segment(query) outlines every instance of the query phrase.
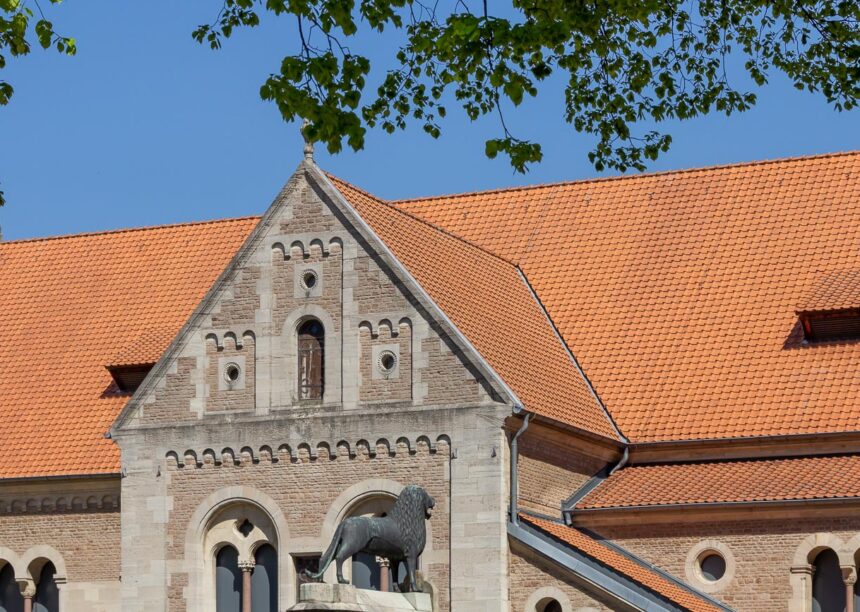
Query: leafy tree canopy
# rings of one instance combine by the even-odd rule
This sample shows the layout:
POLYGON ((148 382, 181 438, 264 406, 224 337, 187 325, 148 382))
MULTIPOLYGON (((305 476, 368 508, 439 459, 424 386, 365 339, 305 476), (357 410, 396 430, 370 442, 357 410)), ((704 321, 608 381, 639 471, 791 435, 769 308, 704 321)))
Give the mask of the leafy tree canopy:
MULTIPOLYGON (((756 85, 763 86, 774 71, 784 72, 797 88, 820 93, 839 111, 855 107, 860 93, 860 2, 853 0, 512 0, 496 11, 488 0, 277 0, 225 0, 214 21, 193 31, 195 40, 218 50, 237 30, 256 27, 264 18, 290 17, 296 48, 261 87, 261 97, 276 104, 285 120, 307 119, 306 135, 336 153, 346 144, 356 151, 362 148, 368 127, 393 132, 414 124, 436 138, 449 106, 460 107, 472 121, 490 113, 498 116, 499 136, 485 142, 485 154, 492 158, 502 153, 519 172, 542 159, 541 144, 513 135, 506 125, 504 112, 520 105, 527 96, 535 97, 542 82, 552 75, 564 79, 563 117, 579 132, 597 136, 597 143, 587 155, 597 169, 642 169, 671 146, 669 133, 636 130, 641 122, 687 119, 714 111, 727 114, 747 110, 756 103, 755 93, 734 88, 728 77, 728 58, 741 59, 744 70, 756 85), (373 65, 370 58, 352 48, 368 32, 387 37, 393 49, 385 66, 373 65)), ((74 55, 75 41, 58 35, 44 17, 38 18, 18 0, 0 0, 0 53, 27 54, 31 23, 39 44, 74 55)), ((12 88, 0 80, 0 104, 8 103, 12 88)))

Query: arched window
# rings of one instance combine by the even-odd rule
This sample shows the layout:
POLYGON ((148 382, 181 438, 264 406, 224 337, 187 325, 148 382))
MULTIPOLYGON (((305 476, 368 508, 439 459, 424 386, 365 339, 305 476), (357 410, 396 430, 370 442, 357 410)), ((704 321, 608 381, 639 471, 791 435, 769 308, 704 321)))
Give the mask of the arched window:
POLYGON ((57 585, 55 579, 56 569, 52 562, 47 562, 41 569, 36 587, 36 592, 33 601, 33 612, 59 612, 59 594, 57 585))
POLYGON ((255 565, 251 579, 252 601, 252 612, 278 612, 278 592, 277 588, 278 572, 277 552, 271 545, 265 544, 257 549, 255 556, 255 565))
POLYGON ((216 555, 216 612, 241 612, 241 599, 242 579, 238 563, 238 553, 236 549, 229 545, 221 548, 216 555))
POLYGON ((223 612, 278 612, 278 567, 277 534, 271 517, 262 509, 250 503, 236 502, 225 505, 214 513, 207 523, 202 544, 207 553, 206 568, 209 582, 204 588, 203 609, 223 612), (250 608, 242 608, 243 601, 250 604, 250 608))
POLYGON ((817 555, 814 562, 814 571, 812 579, 813 612, 844 612, 846 603, 845 596, 845 587, 837 554, 833 550, 827 549, 817 555))
POLYGON ((23 612, 23 598, 16 580, 15 582, 14 570, 10 564, 6 563, 0 570, 0 612, 23 612))
POLYGON ((298 329, 298 384, 299 398, 303 400, 315 400, 323 398, 324 386, 324 328, 321 322, 316 319, 309 319, 300 325, 298 329))

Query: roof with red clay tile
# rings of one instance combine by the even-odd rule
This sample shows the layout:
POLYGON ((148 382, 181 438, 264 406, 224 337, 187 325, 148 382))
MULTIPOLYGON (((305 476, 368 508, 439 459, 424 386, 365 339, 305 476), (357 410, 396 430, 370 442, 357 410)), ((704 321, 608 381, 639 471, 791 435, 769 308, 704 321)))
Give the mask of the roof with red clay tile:
POLYGON ((104 436, 129 396, 116 393, 106 365, 129 347, 143 348, 148 360, 161 354, 257 222, 254 218, 222 221, 14 242, 0 242, 0 329, 4 330, 0 350, 0 449, 0 478, 115 473, 120 469, 118 448, 104 436), (164 330, 137 346, 140 337, 153 330, 164 330))
MULTIPOLYGON (((856 375, 860 342, 804 346, 795 306, 832 271, 860 269, 860 152, 829 155, 394 202, 395 206, 520 266, 622 433, 634 442, 724 438, 860 430, 860 379, 856 375)), ((829 305, 846 303, 840 298, 826 297, 829 305)))
POLYGON ((799 313, 829 312, 860 309, 860 268, 851 270, 842 270, 822 275, 815 283, 812 289, 802 302, 798 304, 796 310, 799 313))
POLYGON ((860 469, 860 454, 834 456, 663 464, 626 467, 614 474, 588 494, 574 507, 574 511, 614 508, 738 502, 768 502, 792 500, 821 500, 841 498, 860 498, 860 484, 854 476, 860 469))
POLYGON ((331 176, 331 181, 423 288, 530 411, 545 415, 598 435, 618 439, 618 435, 607 415, 594 396, 581 372, 577 368, 518 269, 511 263, 385 204, 371 195, 331 176))
POLYGON ((156 363, 178 330, 175 326, 166 326, 166 327, 146 329, 104 365, 108 368, 114 368, 144 365, 152 365, 156 363))
POLYGON ((686 588, 662 575, 653 569, 618 551, 597 539, 576 528, 545 519, 521 514, 521 519, 606 566, 620 573, 666 599, 693 612, 714 612, 722 609, 690 589, 686 588))
MULTIPOLYGON (((860 342, 804 346, 795 311, 798 304, 849 304, 855 281, 843 271, 860 269, 860 153, 843 154, 397 202, 392 206, 337 180, 340 190, 469 341, 529 409, 606 437, 617 438, 615 429, 555 331, 556 327, 624 435, 637 442, 860 430, 860 380, 855 375, 860 342), (832 295, 827 279, 838 273, 832 295)), ((119 453, 103 436, 127 398, 113 393, 106 366, 155 358, 167 345, 256 224, 254 218, 0 243, 0 314, 5 334, 0 349, 1 478, 116 472, 119 453)))

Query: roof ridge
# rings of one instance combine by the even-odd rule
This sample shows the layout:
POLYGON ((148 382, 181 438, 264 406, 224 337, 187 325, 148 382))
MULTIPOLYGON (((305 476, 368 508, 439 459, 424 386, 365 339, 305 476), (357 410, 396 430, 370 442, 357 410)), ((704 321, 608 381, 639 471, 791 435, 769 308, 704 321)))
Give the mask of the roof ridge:
POLYGON ((444 228, 422 218, 408 211, 399 208, 393 205, 391 201, 385 200, 330 173, 325 172, 325 175, 330 179, 357 191, 363 195, 372 199, 398 213, 424 225, 440 233, 458 241, 472 248, 484 253, 509 265, 518 270, 519 268, 518 264, 506 258, 460 236, 444 228))
POLYGON ((620 441, 625 444, 629 443, 628 438, 624 435, 581 365, 572 348, 565 339, 547 309, 545 305, 538 295, 525 272, 519 265, 514 265, 521 281, 525 284, 533 299, 537 304, 554 333, 558 341, 564 348, 575 369, 579 374, 595 401, 606 418, 620 441))
POLYGON ((0 241, 0 247, 10 245, 59 240, 83 238, 115 234, 130 233, 195 226, 246 221, 260 219, 260 215, 248 215, 248 216, 172 223, 133 227, 120 228, 58 235, 7 240, 0 241))
POLYGON ((404 204, 414 203, 431 200, 440 200, 455 199, 471 196, 496 194, 575 185, 631 180, 672 175, 679 175, 700 172, 736 168, 750 167, 819 159, 860 155, 860 150, 852 150, 817 154, 805 155, 720 164, 687 168, 599 177, 516 186, 482 190, 473 190, 455 193, 431 195, 384 201, 393 207, 398 208, 404 204))

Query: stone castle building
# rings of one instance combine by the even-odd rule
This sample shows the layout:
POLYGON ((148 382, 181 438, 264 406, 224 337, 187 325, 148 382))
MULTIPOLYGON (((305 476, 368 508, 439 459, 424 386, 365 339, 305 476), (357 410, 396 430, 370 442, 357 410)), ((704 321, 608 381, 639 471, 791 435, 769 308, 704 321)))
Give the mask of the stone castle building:
MULTIPOLYGON (((437 502, 419 569, 439 612, 564 612, 606 610, 854 611, 860 541, 860 152, 401 201, 384 201, 320 170, 308 156, 262 217, 0 243, 0 611, 280 612, 295 604, 304 569, 314 569, 339 522, 347 516, 384 514, 405 484, 425 487, 437 502)), ((404 572, 374 557, 356 555, 346 569, 353 582, 364 588, 395 589, 404 572)))

